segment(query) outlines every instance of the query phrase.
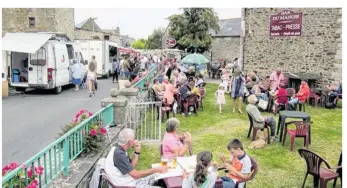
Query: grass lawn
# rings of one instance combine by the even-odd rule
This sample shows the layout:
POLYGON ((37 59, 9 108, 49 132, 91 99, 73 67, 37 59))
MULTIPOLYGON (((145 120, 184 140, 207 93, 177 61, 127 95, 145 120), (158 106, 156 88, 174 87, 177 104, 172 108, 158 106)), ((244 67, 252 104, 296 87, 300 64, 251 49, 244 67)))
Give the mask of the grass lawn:
MULTIPOLYGON (((223 110, 223 114, 218 114, 218 107, 215 103, 214 93, 217 87, 217 84, 207 84, 207 94, 204 103, 204 111, 199 111, 197 116, 193 115, 185 118, 181 115, 176 115, 180 122, 179 131, 187 131, 191 133, 193 137, 193 150, 196 155, 199 151, 208 150, 214 153, 214 160, 220 162, 218 157, 221 152, 226 155, 230 155, 227 150, 226 147, 231 139, 236 138, 241 140, 247 153, 257 161, 259 170, 254 180, 247 183, 247 187, 277 187, 301 187, 306 170, 306 165, 304 159, 299 156, 297 150, 303 147, 303 138, 297 138, 294 147, 294 152, 289 152, 290 137, 288 136, 284 147, 279 142, 275 142, 262 149, 247 149, 252 140, 246 138, 249 127, 249 122, 244 105, 243 114, 236 113, 232 113, 232 102, 230 97, 226 96, 227 102, 223 110)), ((338 161, 342 148, 342 107, 341 102, 336 109, 332 110, 321 108, 316 109, 312 107, 307 107, 306 110, 311 116, 312 126, 312 142, 309 149, 317 153, 328 161, 330 165, 337 166, 338 161)), ((141 156, 138 166, 139 169, 149 169, 152 163, 158 163, 160 159, 157 145, 143 145, 141 156)), ((308 176, 306 183, 306 187, 313 187, 313 180, 312 176, 308 176)), ((165 123, 162 123, 162 129, 163 135, 165 130, 165 123)), ((332 188, 332 180, 328 186, 332 188)), ((278 121, 278 115, 274 118, 278 121)), ((340 186, 340 180, 337 185, 340 186)), ((270 115, 266 113, 262 115, 270 115)))

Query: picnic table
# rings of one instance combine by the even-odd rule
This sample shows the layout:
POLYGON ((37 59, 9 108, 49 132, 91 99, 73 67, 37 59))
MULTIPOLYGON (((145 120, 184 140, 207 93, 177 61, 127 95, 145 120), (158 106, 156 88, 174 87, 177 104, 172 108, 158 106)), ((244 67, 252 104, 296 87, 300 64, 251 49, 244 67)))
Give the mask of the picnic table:
MULTIPOLYGON (((167 187, 168 188, 180 188, 182 187, 183 179, 182 174, 183 176, 183 171, 182 167, 189 173, 191 173, 195 171, 196 163, 196 155, 191 155, 193 156, 185 157, 177 157, 177 163, 176 168, 169 168, 168 172, 163 174, 161 174, 157 177, 158 181, 159 179, 163 179, 167 187)), ((222 181, 219 177, 216 182, 216 185, 222 186, 222 181)), ((160 163, 155 163, 157 164, 152 164, 152 169, 161 165, 160 163)), ((170 162, 168 165, 170 166, 170 162)))

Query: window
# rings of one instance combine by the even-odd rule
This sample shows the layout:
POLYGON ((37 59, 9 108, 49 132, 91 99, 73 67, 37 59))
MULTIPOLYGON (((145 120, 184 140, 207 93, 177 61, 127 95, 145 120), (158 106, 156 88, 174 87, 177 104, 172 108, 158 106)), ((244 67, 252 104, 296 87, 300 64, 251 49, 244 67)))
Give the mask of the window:
POLYGON ((110 40, 110 36, 108 35, 104 35, 104 40, 110 40))
POLYGON ((32 65, 45 66, 46 64, 46 49, 44 48, 40 48, 35 54, 31 54, 30 57, 30 64, 32 65))
POLYGON ((35 28, 36 24, 35 26, 35 18, 33 17, 29 17, 29 28, 35 28))

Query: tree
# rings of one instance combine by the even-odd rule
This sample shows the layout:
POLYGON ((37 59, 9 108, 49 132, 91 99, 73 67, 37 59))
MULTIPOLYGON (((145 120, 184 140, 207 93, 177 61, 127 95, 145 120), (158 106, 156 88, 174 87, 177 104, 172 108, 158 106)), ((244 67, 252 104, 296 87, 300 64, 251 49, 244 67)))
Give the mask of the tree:
POLYGON ((211 29, 217 32, 219 31, 218 17, 212 8, 183 8, 183 14, 176 14, 169 17, 171 24, 169 31, 169 35, 177 40, 177 47, 182 50, 184 50, 189 47, 193 47, 193 49, 197 48, 201 49, 199 51, 202 53, 210 48, 212 41, 212 37, 210 33, 211 29))
POLYGON ((139 39, 137 40, 133 42, 132 41, 131 47, 135 49, 144 49, 147 42, 145 39, 139 39))
POLYGON ((154 29, 153 33, 148 37, 148 40, 146 48, 149 49, 161 49, 162 45, 162 38, 164 34, 165 30, 164 28, 156 28, 158 29, 154 29))

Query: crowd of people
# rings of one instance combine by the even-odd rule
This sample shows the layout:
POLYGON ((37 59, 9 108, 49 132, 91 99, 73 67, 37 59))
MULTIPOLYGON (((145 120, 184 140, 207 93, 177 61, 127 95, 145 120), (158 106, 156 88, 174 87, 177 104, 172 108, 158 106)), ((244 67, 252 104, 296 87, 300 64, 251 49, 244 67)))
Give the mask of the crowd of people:
MULTIPOLYGON (((114 185, 119 186, 127 186, 143 188, 152 187, 158 187, 163 184, 163 181, 158 177, 160 173, 167 173, 170 166, 166 165, 144 170, 136 170, 136 166, 138 162, 141 151, 141 144, 136 139, 135 131, 125 127, 119 134, 117 143, 113 146, 106 159, 105 166, 105 170, 114 185), (128 153, 133 148, 134 152, 131 159, 128 153)), ((195 171, 189 174, 186 170, 182 170, 183 178, 182 187, 185 188, 200 187, 209 188, 213 188, 218 177, 217 171, 218 169, 229 170, 226 175, 221 177, 223 183, 223 187, 230 188, 234 188, 237 182, 250 176, 252 163, 249 157, 244 150, 241 141, 237 139, 232 139, 226 147, 230 154, 229 158, 222 154, 219 156, 220 164, 217 163, 210 151, 202 151, 197 154, 195 171)), ((182 157, 186 156, 192 141, 192 135, 187 132, 179 134, 179 126, 180 122, 175 118, 171 118, 166 121, 166 132, 163 139, 161 149, 162 156, 158 156, 158 158, 164 158, 168 160, 178 157, 182 157)), ((244 187, 244 183, 239 182, 238 187, 244 187)))
MULTIPOLYGON (((194 95, 201 101, 201 96, 200 91, 204 86, 205 82, 203 78, 203 75, 199 74, 197 75, 194 67, 190 67, 186 71, 184 65, 179 62, 175 59, 174 59, 170 61, 163 62, 163 68, 159 74, 158 79, 154 79, 152 87, 153 93, 156 99, 163 101, 163 106, 168 106, 175 111, 180 106, 181 113, 184 114, 184 109, 183 107, 187 97, 194 95)), ((191 114, 192 109, 190 109, 188 114, 191 114)))

